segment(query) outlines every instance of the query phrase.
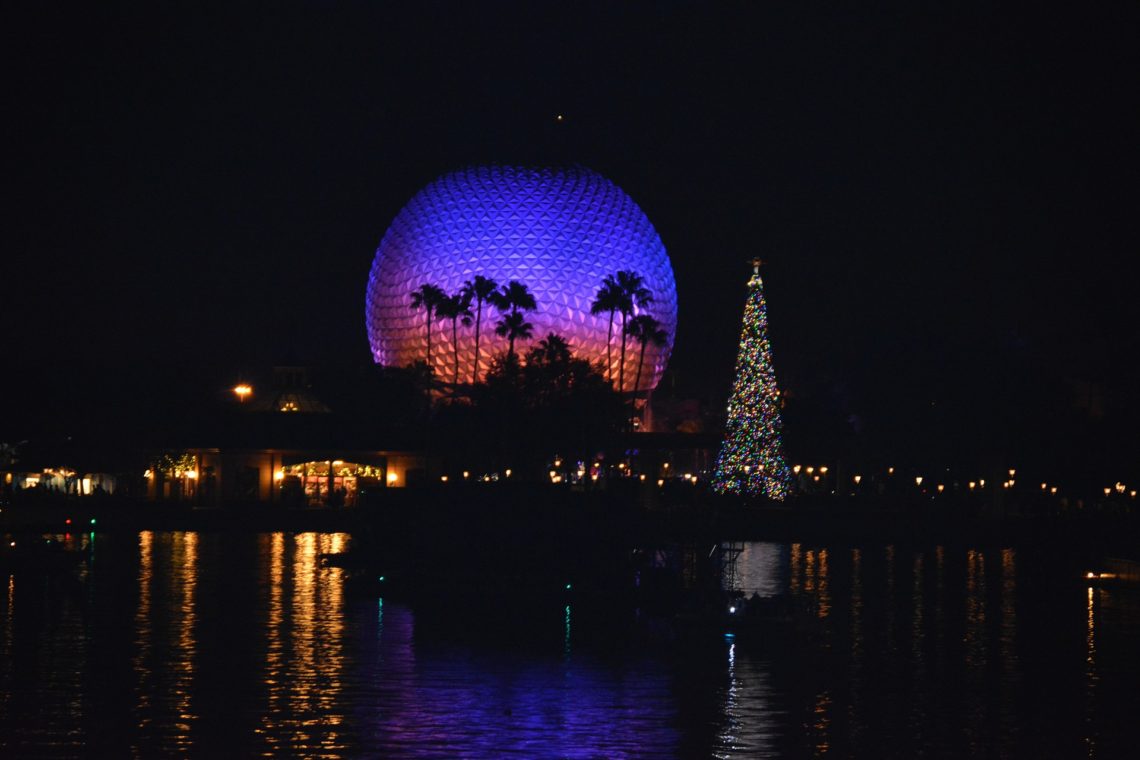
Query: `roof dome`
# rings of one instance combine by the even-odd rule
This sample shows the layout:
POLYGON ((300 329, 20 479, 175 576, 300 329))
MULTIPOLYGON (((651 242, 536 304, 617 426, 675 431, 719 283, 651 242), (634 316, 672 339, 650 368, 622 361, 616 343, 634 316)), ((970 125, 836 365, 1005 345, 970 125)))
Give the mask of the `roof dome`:
MULTIPOLYGON (((668 256, 652 224, 632 199, 606 178, 586 168, 548 169, 490 166, 471 168, 444 175, 417 193, 396 217, 380 243, 369 276, 366 299, 366 326, 374 360, 384 365, 403 366, 427 358, 428 339, 425 311, 411 308, 411 292, 425 284, 436 285, 449 294, 458 293, 466 282, 481 274, 503 285, 514 279, 527 286, 535 297, 537 310, 526 314, 536 341, 552 331, 565 337, 575 355, 605 365, 610 314, 592 315, 589 310, 604 277, 625 269, 639 274, 652 295, 652 302, 642 310, 656 318, 668 335, 664 347, 647 345, 639 390, 655 387, 668 362, 676 326, 676 287, 668 256)), ((435 320, 431 328, 431 363, 438 376, 449 381, 455 373, 455 350, 450 322, 435 320)), ((494 334, 497 310, 484 304, 480 334, 480 378, 492 355, 506 349, 507 340, 494 334)), ((475 369, 475 326, 457 328, 460 381, 470 381, 475 369)), ((640 346, 631 339, 626 351, 625 390, 633 390, 640 346)), ((613 328, 611 368, 617 384, 621 332, 619 313, 613 328)))

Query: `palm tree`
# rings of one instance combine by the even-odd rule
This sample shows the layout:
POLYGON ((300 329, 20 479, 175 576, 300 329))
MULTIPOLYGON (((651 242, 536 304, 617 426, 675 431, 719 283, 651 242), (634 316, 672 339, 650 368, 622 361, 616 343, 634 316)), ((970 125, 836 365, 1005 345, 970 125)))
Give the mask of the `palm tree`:
POLYGON ((524 315, 518 311, 511 311, 503 316, 496 325, 495 332, 500 336, 507 337, 509 342, 508 353, 508 360, 512 362, 515 360, 515 354, 514 347, 516 339, 528 339, 532 337, 533 331, 533 325, 525 320, 524 315))
POLYGON ((612 384, 612 352, 611 348, 613 327, 615 314, 620 305, 618 287, 617 283, 612 275, 606 275, 601 286, 598 290, 590 308, 591 314, 596 315, 608 313, 609 317, 607 337, 606 370, 606 377, 612 384))
POLYGON ((425 283, 411 293, 411 309, 418 309, 422 308, 426 311, 427 343, 427 364, 431 368, 431 329, 434 312, 443 301, 447 298, 447 294, 438 286, 425 283))
POLYGON ((457 332, 458 322, 462 321, 465 326, 470 326, 472 322, 472 314, 470 310, 470 297, 462 290, 458 293, 446 297, 436 306, 436 314, 441 319, 451 321, 452 327, 453 346, 455 370, 454 383, 458 386, 459 378, 459 358, 457 332))
POLYGON ((624 392, 624 375, 626 350, 627 326, 627 319, 633 315, 634 308, 646 308, 652 301, 652 293, 644 284, 644 278, 635 272, 627 270, 621 270, 616 273, 615 280, 617 288, 618 311, 622 313, 622 336, 619 369, 619 392, 624 392))
POLYGON ((513 312, 524 311, 533 311, 537 308, 535 299, 527 286, 515 280, 511 280, 508 284, 504 286, 490 297, 495 306, 501 311, 509 311, 513 312))
POLYGON ((481 323, 481 315, 484 302, 489 301, 499 286, 494 280, 481 275, 476 275, 473 279, 465 282, 461 292, 470 304, 472 300, 476 303, 475 322, 475 358, 472 379, 472 383, 478 382, 480 353, 481 323))
POLYGON ((570 347, 566 339, 555 333, 551 332, 543 339, 537 345, 538 354, 545 363, 552 364, 564 364, 571 359, 571 354, 570 347))
POLYGON ((648 314, 640 314, 631 319, 626 330, 628 334, 640 343, 640 348, 634 389, 634 394, 638 392, 646 347, 651 344, 659 348, 665 346, 668 335, 657 320, 648 314))
POLYGON ((534 326, 525 321, 521 311, 532 311, 537 308, 535 298, 530 292, 527 286, 513 279, 509 283, 491 295, 490 299, 497 309, 506 313, 496 325, 496 333, 501 336, 507 336, 509 340, 508 356, 514 360, 514 343, 516 338, 530 339, 534 326))

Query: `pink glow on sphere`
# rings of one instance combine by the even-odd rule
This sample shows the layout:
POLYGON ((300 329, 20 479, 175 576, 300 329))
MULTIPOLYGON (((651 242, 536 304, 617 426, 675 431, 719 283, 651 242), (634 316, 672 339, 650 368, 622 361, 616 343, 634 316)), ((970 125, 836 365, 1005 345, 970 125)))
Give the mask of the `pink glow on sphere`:
MULTIPOLYGON (((471 168, 444 175, 417 193, 396 217, 380 243, 369 276, 366 298, 367 331, 374 361, 392 367, 427 359, 426 313, 411 307, 411 292, 430 283, 453 295, 478 274, 494 279, 501 286, 514 279, 529 287, 539 308, 525 317, 534 326, 533 339, 515 345, 520 355, 552 331, 566 338, 576 356, 605 365, 609 314, 592 315, 589 308, 604 277, 626 269, 641 275, 654 300, 644 311, 656 318, 668 335, 664 347, 647 345, 639 390, 654 389, 666 366, 673 344, 677 315, 676 287, 669 259, 659 236, 641 209, 616 185, 588 168, 538 169, 493 166, 471 168)), ((436 319, 432 326, 432 364, 438 378, 451 382, 456 371, 450 322, 436 319)), ((484 306, 480 344, 480 378, 487 370, 491 357, 507 349, 507 340, 493 332, 500 313, 488 304, 484 306)), ((475 357, 475 327, 458 326, 459 381, 471 381, 475 357)), ((629 337, 626 350, 625 391, 633 390, 640 345, 629 337)), ((612 369, 616 384, 620 347, 620 314, 616 315, 612 347, 612 369)))

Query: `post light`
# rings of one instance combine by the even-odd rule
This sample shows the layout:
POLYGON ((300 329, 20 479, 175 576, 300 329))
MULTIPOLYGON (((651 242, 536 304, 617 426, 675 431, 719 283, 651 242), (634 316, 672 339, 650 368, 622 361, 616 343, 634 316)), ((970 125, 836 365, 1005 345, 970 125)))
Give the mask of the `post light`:
POLYGON ((895 470, 896 469, 892 466, 888 468, 888 475, 893 475, 895 470))
POLYGON ((195 480, 198 478, 198 474, 197 470, 188 470, 185 474, 188 479, 195 480))
POLYGON ((855 484, 855 485, 859 485, 861 481, 861 475, 857 474, 852 478, 855 484))
POLYGON ((639 476, 639 480, 641 481, 645 481, 646 479, 646 475, 644 474, 640 474, 639 476))
POLYGON ((1124 484, 1118 481, 1115 485, 1116 492, 1123 494, 1126 488, 1124 484))
POLYGON ((670 463, 666 462, 662 464, 663 468, 664 469, 668 470, 670 467, 670 463))
POLYGON ((1050 494, 1056 494, 1058 490, 1057 486, 1051 486, 1049 490, 1050 494))
POLYGON ((1105 487, 1103 490, 1105 497, 1109 496, 1111 489, 1110 487, 1105 487))
POLYGON ((285 474, 283 468, 278 468, 274 473, 273 477, 274 481, 281 482, 284 478, 285 474))
POLYGON ((396 472, 390 471, 387 475, 387 481, 389 484, 393 484, 397 482, 398 476, 396 472))
POLYGON ((1009 481, 1004 481, 1002 484, 1003 489, 1008 489, 1010 485, 1009 481))
POLYGON ((943 492, 945 487, 944 484, 938 484, 937 486, 937 490, 940 494, 943 492))
POLYGON ((548 473, 549 477, 553 479, 557 476, 557 471, 555 470, 550 470, 548 473))
POLYGON ((509 478, 512 474, 512 470, 509 468, 504 471, 505 476, 509 478))
POLYGON ((812 475, 814 473, 814 469, 816 469, 812 466, 807 466, 806 471, 808 475, 812 475))
POLYGON ((1015 480, 1011 479, 1007 482, 1009 483, 1009 487, 1012 488, 1015 484, 1015 480))
POLYGON ((971 481, 968 483, 968 487, 971 491, 975 489, 976 485, 977 485, 975 481, 971 481))
POLYGON ((469 471, 464 471, 463 470, 462 475, 464 479, 468 479, 470 474, 469 471))
POLYGON ((1134 499, 1137 497, 1137 490, 1134 489, 1130 491, 1130 497, 1134 499))
POLYGON ((984 488, 985 486, 985 480, 981 478, 978 482, 980 488, 984 488))
POLYGON ((923 481, 923 477, 921 476, 916 476, 915 479, 916 486, 921 486, 921 485, 923 481))
POLYGON ((657 485, 661 488, 664 484, 664 480, 662 479, 658 479, 657 481, 657 485))
POLYGON ((444 483, 448 482, 448 476, 443 474, 440 478, 440 482, 444 483))
POLYGON ((825 475, 828 471, 828 467, 826 466, 822 466, 818 469, 820 469, 820 473, 825 475))
POLYGON ((796 464, 798 465, 793 466, 793 471, 797 476, 801 471, 801 465, 796 464))
POLYGON ((238 397, 240 402, 244 403, 247 397, 251 395, 253 390, 251 386, 245 383, 240 383, 231 390, 238 397))
POLYGON ((555 459, 553 463, 555 467, 560 467, 562 463, 561 459, 555 459))
POLYGON ((1008 470, 1008 471, 1010 479, 1013 479, 1015 476, 1016 470, 1012 468, 1008 470))
POLYGON ((751 469, 749 465, 745 465, 743 469, 746 474, 750 472, 750 468, 751 469))
POLYGON ((1043 482, 1040 485, 1041 490, 1046 490, 1047 488, 1047 483, 1043 482))

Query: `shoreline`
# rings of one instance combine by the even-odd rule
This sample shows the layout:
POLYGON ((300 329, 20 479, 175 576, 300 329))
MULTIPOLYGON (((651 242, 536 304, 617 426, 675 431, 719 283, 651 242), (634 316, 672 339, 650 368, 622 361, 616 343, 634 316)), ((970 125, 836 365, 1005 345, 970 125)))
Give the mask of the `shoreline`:
POLYGON ((281 505, 237 504, 219 508, 199 508, 172 504, 110 500, 6 506, 0 514, 0 533, 120 532, 136 530, 230 532, 341 532, 427 540, 436 535, 465 536, 493 543, 582 541, 623 542, 635 545, 761 540, 815 543, 971 543, 991 545, 1065 544, 1131 554, 1140 543, 1140 517, 1126 513, 1091 513, 988 516, 943 510, 936 512, 910 505, 886 502, 853 504, 849 502, 800 499, 788 506, 746 505, 703 500, 655 509, 646 508, 611 493, 555 494, 513 488, 512 492, 447 494, 410 492, 380 504, 349 508, 287 508, 281 505))

